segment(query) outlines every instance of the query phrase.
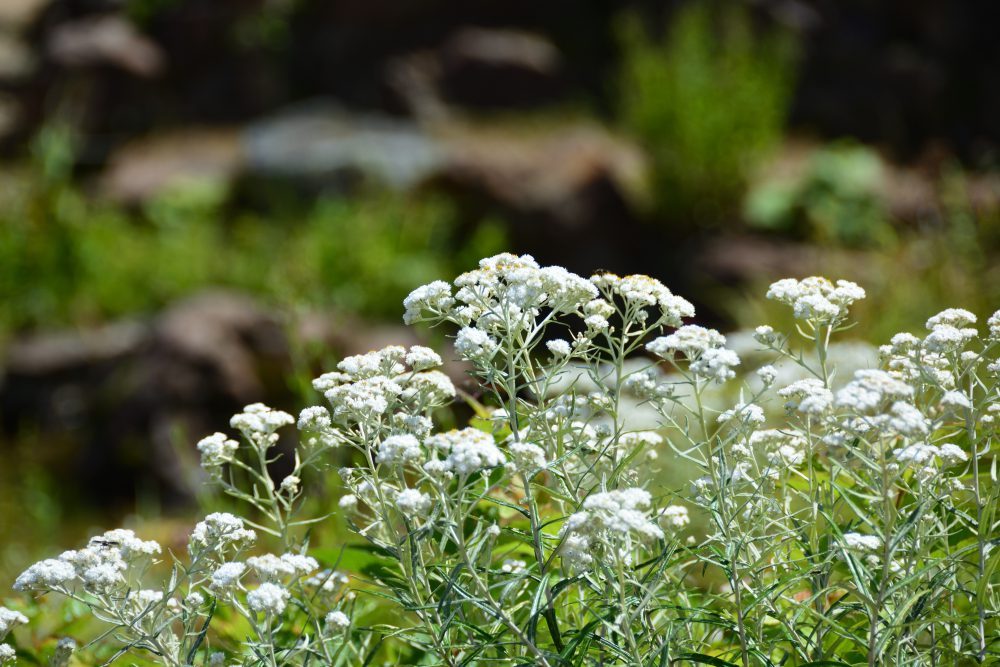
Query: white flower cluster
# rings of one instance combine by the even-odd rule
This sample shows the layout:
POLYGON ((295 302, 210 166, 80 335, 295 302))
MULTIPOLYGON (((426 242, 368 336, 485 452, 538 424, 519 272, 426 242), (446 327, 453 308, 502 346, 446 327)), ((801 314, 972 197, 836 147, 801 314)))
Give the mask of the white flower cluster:
POLYGON ((508 444, 508 450, 510 454, 513 469, 518 472, 531 473, 545 468, 547 464, 545 450, 541 447, 535 444, 519 441, 514 441, 508 444))
POLYGON ((150 559, 161 551, 160 545, 154 541, 144 541, 135 536, 133 530, 117 529, 91 539, 86 547, 80 550, 66 551, 55 559, 46 559, 31 566, 16 579, 14 586, 15 590, 56 590, 65 591, 78 582, 91 592, 102 593, 123 587, 127 584, 125 573, 131 563, 141 559, 150 559))
POLYGON ((193 554, 206 550, 220 552, 231 547, 238 550, 250 545, 256 540, 256 534, 254 530, 245 528, 244 521, 240 518, 230 513, 212 513, 196 525, 190 537, 189 544, 189 551, 193 554))
POLYGON ((944 469, 966 462, 968 458, 966 452, 956 445, 951 443, 944 443, 940 445, 934 445, 924 442, 916 442, 905 447, 894 449, 893 454, 901 469, 913 469, 918 480, 923 482, 932 480, 941 474, 944 469))
POLYGON ((703 328, 697 325, 684 325, 669 335, 657 338, 647 345, 646 349, 664 359, 672 360, 677 353, 683 354, 690 362, 690 371, 698 376, 721 383, 736 376, 734 368, 740 364, 739 356, 735 352, 724 347, 727 339, 716 330, 703 328))
POLYGON ((279 556, 268 554, 248 558, 246 562, 255 572, 261 581, 273 581, 303 577, 316 571, 319 566, 315 558, 295 553, 286 553, 279 556))
POLYGON ((237 585, 247 569, 245 564, 240 562, 228 562, 220 565, 212 572, 209 588, 216 593, 220 593, 232 588, 237 585))
POLYGON ((347 358, 338 365, 339 371, 325 374, 313 381, 314 388, 323 393, 332 410, 318 407, 308 408, 300 414, 300 428, 317 434, 321 440, 334 444, 342 441, 330 430, 337 424, 348 426, 378 421, 388 414, 401 423, 409 423, 426 411, 443 405, 455 397, 455 389, 449 378, 441 372, 429 369, 441 364, 441 358, 427 347, 415 346, 408 349, 399 346, 389 346, 380 350, 347 358))
POLYGON ((675 295, 658 280, 644 275, 632 275, 620 277, 610 273, 602 273, 591 277, 591 282, 609 296, 621 298, 629 306, 635 308, 657 307, 661 312, 661 318, 664 324, 676 327, 680 326, 684 318, 694 317, 694 308, 687 300, 675 295))
POLYGON ((562 529, 562 533, 567 543, 563 546, 562 557, 569 565, 584 568, 592 562, 591 549, 605 546, 614 548, 623 546, 627 551, 631 549, 633 540, 640 543, 663 538, 665 533, 649 516, 652 498, 646 490, 638 488, 593 493, 584 500, 581 511, 573 514, 566 521, 562 529))
POLYGON ((28 623, 27 617, 20 613, 9 609, 5 607, 0 606, 0 640, 3 640, 10 631, 17 625, 23 625, 28 623))
POLYGON ((277 584, 270 582, 266 582, 247 594, 247 604, 252 611, 272 616, 278 616, 285 610, 290 594, 288 590, 277 584))
POLYGON ((231 417, 230 426, 238 430, 250 441, 258 446, 268 447, 274 445, 278 439, 276 431, 281 427, 296 423, 292 415, 282 411, 273 409, 261 403, 255 403, 244 407, 244 411, 231 417))
POLYGON ((610 333, 613 327, 610 319, 618 312, 615 303, 623 305, 623 316, 642 323, 649 319, 649 309, 656 308, 660 311, 654 322, 679 326, 684 318, 695 314, 691 304, 673 294, 658 281, 647 276, 635 275, 621 277, 611 274, 599 274, 586 279, 557 266, 542 267, 532 257, 504 253, 481 260, 478 269, 463 274, 454 281, 456 292, 452 295, 450 286, 440 281, 415 289, 404 302, 406 309, 403 321, 410 323, 426 319, 433 322, 450 321, 462 326, 455 339, 455 348, 459 356, 482 367, 490 365, 501 350, 500 341, 518 332, 530 332, 530 346, 542 339, 535 327, 544 308, 556 314, 571 313, 583 319, 587 330, 572 341, 552 340, 545 344, 555 360, 567 358, 576 350, 585 350, 596 335, 610 333))
POLYGON ((498 449, 492 436, 475 428, 464 428, 434 435, 424 441, 428 448, 445 455, 442 465, 443 470, 461 477, 466 477, 475 473, 502 465, 507 460, 502 452, 498 449))
POLYGON ((232 461, 233 457, 239 447, 239 443, 222 433, 218 432, 204 438, 197 443, 197 448, 201 455, 201 465, 207 470, 214 470, 232 461))
POLYGON ((797 381, 778 391, 778 395, 786 400, 785 407, 791 411, 795 411, 808 416, 819 416, 828 412, 833 403, 833 394, 822 381, 814 378, 809 378, 797 381))
POLYGON ((953 308, 943 311, 928 319, 925 326, 930 332, 924 340, 923 345, 928 351, 945 353, 959 351, 978 336, 978 330, 973 326, 977 321, 976 316, 967 310, 953 308))
POLYGON ((871 414, 885 409, 888 404, 911 399, 913 395, 913 388, 904 382, 897 379, 885 371, 874 369, 857 370, 853 379, 836 393, 836 405, 854 412, 864 414, 871 414))
POLYGON ((411 434, 400 434, 387 437, 379 446, 378 453, 376 459, 379 463, 394 465, 423 461, 424 455, 419 440, 411 434))
POLYGON ((415 489, 408 489, 401 490, 396 496, 396 505, 400 512, 405 516, 412 519, 425 513, 430 509, 432 502, 430 496, 415 489))
POLYGON ((834 325, 842 321, 847 315, 849 306, 866 296, 865 291, 855 283, 839 279, 835 284, 825 278, 813 276, 801 280, 791 279, 782 279, 772 284, 767 293, 767 298, 776 300, 792 307, 796 318, 819 324, 834 325))

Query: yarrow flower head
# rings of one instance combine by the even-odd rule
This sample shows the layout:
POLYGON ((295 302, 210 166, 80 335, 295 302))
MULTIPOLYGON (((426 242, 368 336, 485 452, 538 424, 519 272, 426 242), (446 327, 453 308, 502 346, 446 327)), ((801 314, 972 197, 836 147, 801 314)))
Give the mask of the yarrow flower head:
POLYGON ((201 455, 201 466, 207 469, 215 469, 231 461, 239 446, 238 442, 229 438, 224 434, 218 432, 204 438, 197 443, 197 448, 201 455))
MULTIPOLYGON (((663 530, 648 516, 652 496, 640 487, 621 490, 593 493, 584 500, 581 511, 569 516, 562 529, 563 536, 575 538, 569 547, 570 560, 580 561, 573 554, 577 551, 587 551, 600 545, 612 546, 623 541, 626 546, 634 539, 640 543, 664 538, 663 530)), ((564 559, 568 556, 564 548, 564 559)))
POLYGON ((501 465, 507 460, 502 452, 498 449, 492 435, 471 427, 433 435, 424 442, 428 447, 446 455, 443 468, 459 476, 464 477, 480 471, 501 465))
POLYGON ((27 617, 20 613, 9 609, 5 607, 0 606, 0 640, 17 625, 23 625, 28 623, 27 617))
POLYGON ((447 283, 439 280, 413 290, 404 300, 404 306, 406 310, 404 317, 404 324, 411 324, 420 320, 424 312, 428 311, 434 314, 442 314, 448 311, 454 303, 451 286, 447 283))
POLYGON ((465 327, 459 331, 455 341, 456 352, 463 358, 474 362, 485 363, 490 361, 496 354, 499 348, 498 343, 484 331, 470 327, 465 327))
POLYGON ((767 298, 776 300, 792 307, 796 318, 813 322, 817 324, 837 324, 847 316, 849 306, 866 296, 865 291, 853 282, 842 280, 838 280, 835 284, 825 278, 815 276, 800 280, 792 279, 783 279, 772 284, 767 293, 767 298))
POLYGON ((193 554, 205 550, 215 550, 220 551, 229 547, 240 549, 253 543, 256 539, 255 531, 245 528, 243 520, 229 513, 212 513, 196 525, 189 540, 189 549, 193 554))
POLYGON ((275 431, 284 426, 294 424, 295 420, 289 413, 273 409, 261 403, 255 403, 244 407, 244 411, 232 417, 230 421, 231 427, 238 430, 252 443, 257 447, 269 448, 278 442, 278 435, 275 431))
POLYGON ((252 611, 273 616, 279 616, 286 607, 290 594, 288 590, 276 583, 266 582, 247 594, 247 603, 252 611))
POLYGON ((376 460, 380 463, 384 463, 392 465, 401 465, 407 463, 423 461, 423 451, 419 442, 415 436, 408 434, 401 434, 388 437, 380 444, 376 460))
POLYGON ((658 338, 647 344, 646 349, 663 359, 672 359, 676 353, 680 353, 690 360, 690 370, 696 375, 721 382, 735 377, 734 369, 740 362, 739 356, 731 350, 722 347, 727 339, 717 331, 696 325, 684 325, 669 335, 658 338))
POLYGON ((854 378, 836 394, 836 406, 845 408, 861 413, 870 413, 884 407, 886 403, 910 399, 913 395, 913 388, 884 371, 872 369, 864 369, 856 372, 854 378))
POLYGON ((318 563, 314 558, 290 552, 277 556, 273 554, 266 554, 249 558, 245 561, 256 573, 261 580, 268 581, 275 581, 292 578, 296 579, 310 574, 318 569, 318 563))
POLYGON ((430 509, 432 502, 430 496, 415 489, 405 489, 396 494, 396 506, 405 517, 414 518, 425 513, 430 509))
POLYGON ((238 562, 229 562, 219 565, 211 575, 209 588, 213 591, 217 593, 223 592, 236 586, 242 576, 246 570, 246 564, 238 562))
POLYGON ((344 613, 340 611, 332 611, 327 614, 324 620, 328 628, 338 631, 343 631, 350 627, 350 618, 344 613))
POLYGON ((881 548, 882 542, 880 538, 876 536, 862 534, 855 532, 848 532, 843 535, 844 543, 848 549, 863 552, 874 552, 881 548))

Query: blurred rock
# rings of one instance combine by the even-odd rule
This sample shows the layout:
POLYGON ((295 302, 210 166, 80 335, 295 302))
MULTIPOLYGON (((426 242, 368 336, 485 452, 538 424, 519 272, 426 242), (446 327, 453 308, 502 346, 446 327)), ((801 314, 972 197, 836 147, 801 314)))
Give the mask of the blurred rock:
POLYGON ((37 59, 29 46, 21 38, 10 32, 0 30, 0 82, 7 83, 18 83, 28 78, 36 71, 37 59))
POLYGON ((45 8, 51 4, 52 0, 3 0, 0 4, 0 29, 16 34, 20 34, 30 28, 45 8))
POLYGON ((101 194, 115 201, 127 204, 141 203, 179 186, 192 182, 228 185, 242 168, 243 160, 239 131, 223 128, 189 129, 164 132, 131 142, 111 154, 100 184, 101 194))
POLYGON ((743 285, 784 277, 808 275, 825 251, 819 246, 780 239, 741 234, 725 234, 706 240, 693 258, 688 258, 690 268, 720 284, 743 285))
POLYGON ((387 82, 390 89, 402 100, 402 106, 422 119, 435 119, 445 116, 444 110, 451 106, 479 109, 524 109, 552 103, 562 98, 567 88, 560 53, 544 36, 526 31, 475 28, 467 27, 457 31, 437 49, 418 52, 392 62, 387 69, 387 82))
POLYGON ((325 189, 339 189, 356 183, 370 180, 397 189, 408 189, 442 167, 444 154, 439 143, 422 132, 416 124, 373 114, 359 115, 348 114, 327 103, 315 103, 281 113, 249 126, 243 138, 249 176, 287 180, 325 189))
POLYGON ((459 201, 488 212, 498 211, 509 221, 513 247, 536 253, 547 260, 574 266, 586 271, 598 267, 618 271, 637 255, 629 236, 634 231, 642 239, 635 213, 635 195, 644 179, 646 166, 641 150, 595 126, 568 123, 549 130, 506 128, 455 127, 441 133, 441 139, 448 148, 448 164, 431 185, 449 192, 459 201))
MULTIPOLYGON (((391 344, 410 345, 420 343, 413 330, 399 325, 373 325, 355 317, 313 312, 290 321, 240 292, 209 290, 179 301, 145 321, 128 320, 91 329, 35 333, 11 342, 0 367, 0 439, 35 434, 48 450, 35 453, 60 485, 97 503, 113 503, 133 496, 140 488, 168 503, 190 501, 202 479, 193 445, 206 434, 228 430, 229 418, 246 405, 259 401, 294 413, 301 398, 292 394, 293 363, 290 339, 303 349, 322 349, 324 358, 362 353, 391 344)), ((465 367, 451 362, 444 368, 458 383, 464 376, 465 367)), ((293 369, 297 372, 317 375, 331 368, 293 369)))
POLYGON ((90 16, 60 24, 54 27, 48 36, 47 49, 49 57, 57 64, 69 68, 82 68, 100 66, 109 66, 117 68, 139 77, 150 78, 162 72, 166 63, 163 52, 151 39, 139 32, 133 24, 123 17, 112 15, 90 16))
POLYGON ((447 99, 461 105, 482 108, 522 108, 550 102, 558 99, 566 85, 561 76, 561 59, 556 49, 544 36, 517 30, 497 30, 466 28, 459 31, 446 42, 441 50, 441 85, 447 99))
POLYGON ((36 334, 14 342, 8 349, 3 382, 0 388, 0 422, 7 435, 34 429, 56 440, 74 443, 71 459, 60 463, 71 466, 71 478, 62 481, 92 490, 95 501, 109 501, 134 494, 137 484, 153 484, 166 500, 188 497, 195 483, 177 455, 177 449, 188 447, 204 434, 225 428, 229 416, 247 403, 263 400, 280 405, 290 402, 284 381, 291 363, 282 324, 251 299, 239 294, 219 291, 204 293, 179 302, 149 322, 121 322, 92 330, 36 334))

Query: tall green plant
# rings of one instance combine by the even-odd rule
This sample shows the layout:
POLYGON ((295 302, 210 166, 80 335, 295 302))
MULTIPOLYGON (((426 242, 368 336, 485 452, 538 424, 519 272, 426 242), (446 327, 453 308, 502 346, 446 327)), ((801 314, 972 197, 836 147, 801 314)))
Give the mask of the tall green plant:
POLYGON ((718 13, 702 2, 687 5, 674 16, 664 39, 653 39, 635 15, 627 16, 619 30, 623 53, 620 98, 620 120, 642 142, 652 159, 652 199, 658 211, 674 220, 716 221, 736 211, 750 171, 760 157, 779 140, 785 121, 794 73, 794 44, 788 35, 774 31, 762 32, 753 29, 744 10, 734 5, 721 5, 718 13))

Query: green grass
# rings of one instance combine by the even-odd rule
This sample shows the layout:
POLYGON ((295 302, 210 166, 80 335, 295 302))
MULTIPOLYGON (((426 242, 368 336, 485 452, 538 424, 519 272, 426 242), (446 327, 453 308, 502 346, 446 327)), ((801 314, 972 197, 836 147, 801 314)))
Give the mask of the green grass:
POLYGON ((229 212, 226 207, 226 193, 212 188, 187 188, 160 197, 136 213, 92 200, 67 180, 35 177, 0 200, 0 333, 32 328, 87 324, 138 313, 149 313, 175 299, 212 285, 243 289, 277 305, 326 307, 370 317, 399 320, 402 299, 412 287, 448 275, 501 248, 504 236, 497 224, 464 225, 446 199, 371 191, 354 198, 324 198, 310 205, 253 212, 229 212))

